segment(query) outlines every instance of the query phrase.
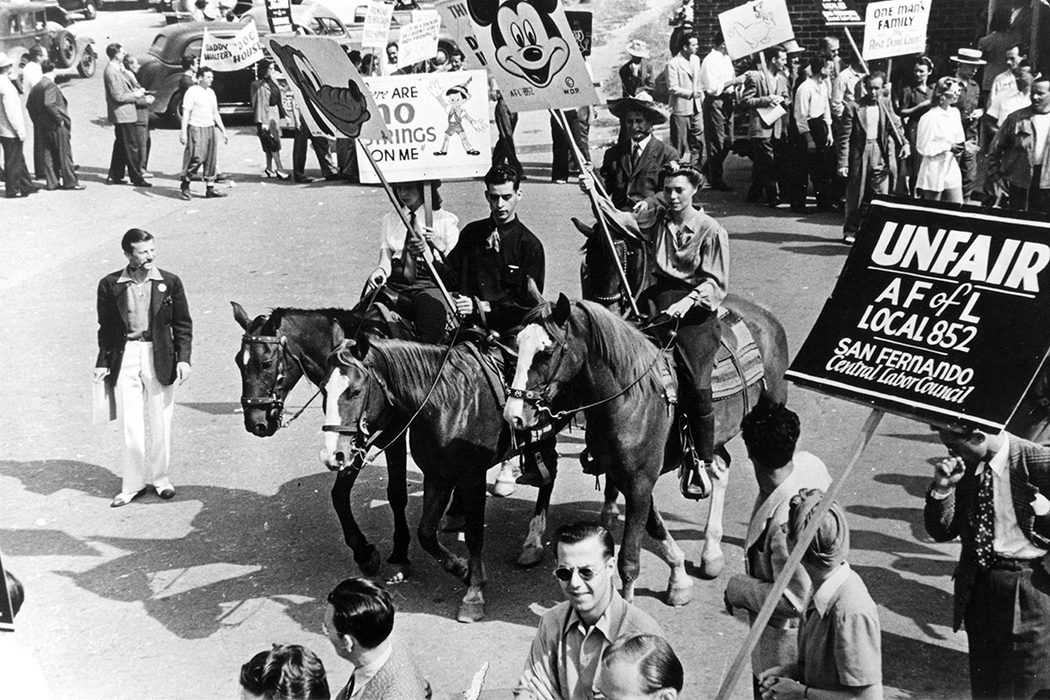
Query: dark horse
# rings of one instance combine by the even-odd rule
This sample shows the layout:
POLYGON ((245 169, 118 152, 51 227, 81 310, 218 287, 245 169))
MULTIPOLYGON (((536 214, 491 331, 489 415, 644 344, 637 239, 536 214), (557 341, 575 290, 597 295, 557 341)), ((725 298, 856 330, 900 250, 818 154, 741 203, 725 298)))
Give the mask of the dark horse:
MULTIPOLYGON (((330 469, 348 470, 359 466, 364 444, 376 431, 407 422, 411 423, 410 443, 415 460, 424 475, 424 506, 417 534, 421 546, 438 560, 445 570, 462 579, 469 586, 457 614, 461 622, 477 621, 483 617, 486 575, 482 557, 486 501, 485 474, 488 469, 516 452, 511 431, 501 416, 502 384, 473 345, 461 344, 445 347, 395 340, 370 340, 366 335, 357 341, 346 340, 328 359, 333 372, 328 381, 323 459, 330 469), (467 561, 447 550, 437 539, 438 522, 454 487, 460 493, 466 518, 464 531, 469 557, 467 561)), ((536 512, 545 511, 544 491, 549 499, 550 487, 542 489, 536 512)), ((374 444, 382 448, 382 440, 374 440, 374 444)))
MULTIPOLYGON (((270 313, 251 319, 240 304, 231 301, 235 320, 245 331, 235 360, 242 376, 242 402, 245 430, 260 437, 272 436, 282 425, 284 400, 303 376, 322 390, 328 371, 326 362, 334 344, 343 338, 347 328, 351 334, 358 328, 376 330, 373 322, 362 323, 358 312, 342 309, 314 309, 276 308, 270 313)), ((407 456, 405 440, 401 438, 393 443, 387 451, 387 495, 394 518, 393 548, 388 561, 402 577, 407 571, 410 536, 406 517, 407 501, 407 456)), ((352 549, 354 559, 364 574, 374 576, 380 569, 380 553, 360 529, 353 515, 350 496, 359 471, 349 469, 338 472, 331 493, 332 503, 340 522, 345 542, 352 549)))

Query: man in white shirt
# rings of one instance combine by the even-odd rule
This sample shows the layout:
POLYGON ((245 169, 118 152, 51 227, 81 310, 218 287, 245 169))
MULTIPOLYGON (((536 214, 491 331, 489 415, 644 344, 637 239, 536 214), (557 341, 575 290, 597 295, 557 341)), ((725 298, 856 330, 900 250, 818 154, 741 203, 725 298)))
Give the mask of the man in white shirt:
POLYGON ((732 145, 733 113, 735 98, 733 87, 744 83, 745 75, 737 76, 733 63, 728 54, 723 35, 720 29, 716 34, 713 48, 702 61, 700 69, 700 83, 704 96, 702 105, 704 129, 707 151, 707 160, 705 172, 713 189, 727 191, 733 189, 723 181, 723 163, 732 145))
POLYGON ((796 90, 793 106, 795 123, 801 147, 805 149, 806 155, 803 161, 804 171, 799 174, 798 183, 791 199, 791 211, 805 212, 808 181, 812 179, 817 200, 817 210, 830 210, 832 206, 832 180, 834 173, 834 153, 832 147, 832 118, 829 79, 835 60, 825 56, 816 56, 810 62, 811 75, 796 90))
POLYGON ((1017 92, 1017 77, 1024 66, 1030 66, 1027 56, 1027 50, 1018 43, 1007 49, 1006 58, 1007 70, 996 76, 993 82, 989 93, 986 113, 989 119, 989 125, 993 128, 990 134, 994 136, 995 130, 1003 110, 1003 103, 1017 92))
POLYGON ((0 141, 4 156, 3 170, 5 185, 5 197, 10 198, 22 197, 36 192, 39 188, 33 184, 24 159, 23 145, 27 135, 22 105, 16 88, 10 79, 9 72, 13 63, 6 53, 0 52, 0 141))
POLYGON ((680 154, 685 162, 690 162, 699 168, 703 158, 703 90, 700 83, 700 72, 701 64, 697 54, 700 44, 695 36, 690 35, 684 38, 680 53, 671 58, 667 66, 671 113, 670 132, 670 146, 680 154))
POLYGON ((181 188, 181 199, 191 200, 190 183, 192 178, 203 165, 203 176, 206 186, 206 198, 226 197, 226 193, 215 190, 217 144, 216 133, 220 132, 226 144, 229 139, 218 108, 216 95, 211 87, 214 77, 212 68, 202 67, 197 71, 197 84, 186 90, 183 100, 180 141, 185 147, 181 188))

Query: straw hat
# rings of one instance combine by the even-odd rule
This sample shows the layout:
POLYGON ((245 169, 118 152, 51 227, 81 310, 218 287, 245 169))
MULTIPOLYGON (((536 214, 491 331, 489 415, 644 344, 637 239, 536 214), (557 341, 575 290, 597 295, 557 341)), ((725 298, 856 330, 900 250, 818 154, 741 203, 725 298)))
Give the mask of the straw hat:
POLYGON ((798 44, 796 40, 790 39, 782 44, 783 48, 785 49, 788 54, 799 53, 804 52, 804 49, 798 44))
POLYGON ((637 39, 633 39, 626 45, 626 51, 630 56, 638 58, 650 58, 650 53, 647 45, 644 41, 637 39))
POLYGON ((668 119, 668 115, 659 107, 648 93, 641 92, 633 97, 627 97, 609 101, 607 105, 612 114, 619 118, 623 118, 628 111, 639 111, 654 125, 665 123, 668 119))
POLYGON ((951 57, 950 60, 959 63, 973 65, 985 65, 988 61, 982 60, 982 50, 966 48, 959 48, 956 55, 951 57))

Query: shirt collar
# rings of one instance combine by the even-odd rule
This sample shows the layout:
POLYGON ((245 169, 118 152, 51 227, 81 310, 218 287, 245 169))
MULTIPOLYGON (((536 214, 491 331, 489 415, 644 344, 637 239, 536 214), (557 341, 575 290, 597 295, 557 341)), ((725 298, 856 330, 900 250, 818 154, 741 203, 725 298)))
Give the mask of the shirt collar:
POLYGON ((696 234, 700 230, 701 224, 700 217, 704 210, 694 208, 693 213, 687 214, 680 227, 676 225, 668 215, 666 222, 669 230, 676 233, 682 231, 692 234, 696 234))
POLYGON ((1010 449, 1008 433, 1002 432, 1002 442, 1000 448, 988 463, 989 466, 996 475, 1001 477, 1005 474, 1009 464, 1009 453, 1010 449))
POLYGON ((652 139, 652 135, 651 133, 640 141, 636 143, 632 141, 631 148, 632 154, 636 144, 643 153, 648 144, 652 139))
POLYGON ((575 628, 579 628, 582 634, 587 634, 592 630, 600 631, 607 641, 612 641, 611 629, 613 624, 613 620, 621 618, 626 602, 614 588, 610 602, 597 622, 588 629, 577 611, 573 608, 563 632, 563 637, 575 628))
MULTIPOLYGON (((146 276, 146 280, 160 281, 164 280, 156 266, 150 268, 146 276)), ((122 271, 120 276, 117 281, 119 283, 131 283, 135 281, 130 274, 129 268, 125 267, 122 271)))
POLYGON ((813 593, 811 603, 821 617, 825 617, 839 590, 849 576, 851 569, 847 562, 843 562, 834 573, 825 580, 817 590, 813 593))
POLYGON ((377 674, 384 664, 386 664, 392 654, 393 644, 387 646, 386 650, 370 663, 355 669, 352 675, 354 682, 354 695, 359 694, 366 684, 377 674))

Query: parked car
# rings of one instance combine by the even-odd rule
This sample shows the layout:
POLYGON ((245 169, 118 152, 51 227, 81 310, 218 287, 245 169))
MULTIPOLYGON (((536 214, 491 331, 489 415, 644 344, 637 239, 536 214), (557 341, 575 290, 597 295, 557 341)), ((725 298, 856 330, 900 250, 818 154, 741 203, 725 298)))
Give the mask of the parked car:
MULTIPOLYGON (((143 87, 154 94, 155 100, 151 108, 155 115, 178 121, 181 117, 181 94, 178 88, 183 56, 200 56, 203 42, 204 29, 220 38, 230 38, 249 21, 255 22, 261 39, 270 34, 264 8, 257 7, 247 13, 241 22, 180 22, 164 28, 157 34, 146 56, 140 58, 139 80, 143 87)), ((236 72, 215 72, 214 86, 221 113, 229 115, 248 115, 252 113, 250 98, 250 84, 255 78, 254 66, 236 72)), ((292 8, 292 21, 302 27, 307 34, 333 37, 349 51, 349 36, 341 22, 328 9, 310 2, 305 2, 292 8)), ((282 90, 282 100, 289 117, 282 127, 292 129, 295 125, 294 100, 284 77, 275 64, 275 78, 282 90)), ((263 40, 264 52, 268 53, 263 40)))
POLYGON ((97 11, 103 8, 104 0, 57 0, 63 16, 64 21, 57 20, 65 26, 81 19, 89 20, 97 18, 97 11))
POLYGON ((61 9, 57 2, 32 1, 28 2, 0 2, 0 51, 4 51, 16 66, 11 79, 20 80, 21 68, 26 61, 29 49, 37 45, 47 48, 50 56, 59 70, 74 69, 83 77, 88 78, 94 75, 97 63, 97 57, 93 39, 75 33, 47 19, 48 15, 61 9))

